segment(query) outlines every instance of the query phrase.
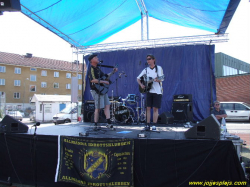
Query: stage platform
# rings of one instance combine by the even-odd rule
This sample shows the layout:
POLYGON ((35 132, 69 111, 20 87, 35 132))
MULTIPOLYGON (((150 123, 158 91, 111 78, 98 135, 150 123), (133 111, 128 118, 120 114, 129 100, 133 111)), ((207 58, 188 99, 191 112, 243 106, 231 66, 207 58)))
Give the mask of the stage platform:
MULTIPOLYGON (((30 125, 27 133, 0 133, 0 169, 0 181, 7 180, 8 176, 15 183, 48 187, 68 187, 101 185, 106 186, 164 187, 183 186, 190 186, 192 182, 202 182, 201 185, 196 184, 195 186, 203 186, 210 181, 229 183, 244 182, 245 178, 233 140, 188 139, 186 139, 184 133, 188 128, 183 127, 186 124, 173 124, 169 125, 161 124, 156 124, 156 131, 143 131, 145 124, 114 124, 115 130, 105 127, 106 124, 101 124, 101 131, 93 131, 93 123, 74 123, 58 124, 42 124, 38 127, 34 136, 35 128, 30 125), (60 137, 81 142, 116 141, 124 141, 128 140, 133 142, 131 169, 131 183, 106 183, 94 183, 92 178, 92 185, 82 185, 76 182, 55 182, 55 177, 58 165, 59 151, 59 143, 63 144, 65 142, 60 142, 60 137), (147 137, 141 138, 137 137, 143 132, 147 137)), ((79 159, 80 157, 78 152, 71 155, 79 159)), ((119 177, 115 177, 115 181, 122 181, 119 177)), ((76 167, 82 164, 76 164, 76 167)))
MULTIPOLYGON (((99 123, 97 126, 101 128, 97 131, 94 132, 93 123, 85 122, 81 123, 73 122, 75 123, 57 124, 59 125, 49 124, 43 124, 37 127, 36 135, 52 135, 59 136, 57 135, 68 136, 79 136, 79 133, 85 134, 88 133, 86 137, 93 138, 129 138, 136 139, 138 138, 138 134, 143 133, 149 138, 158 139, 171 139, 176 140, 185 139, 184 133, 188 128, 184 127, 185 123, 179 123, 166 125, 160 124, 156 124, 156 131, 144 131, 145 124, 142 123, 138 124, 135 123, 131 124, 112 124, 114 128, 107 128, 105 123, 99 123)), ((33 135, 35 128, 31 126, 30 127, 27 134, 33 135)))

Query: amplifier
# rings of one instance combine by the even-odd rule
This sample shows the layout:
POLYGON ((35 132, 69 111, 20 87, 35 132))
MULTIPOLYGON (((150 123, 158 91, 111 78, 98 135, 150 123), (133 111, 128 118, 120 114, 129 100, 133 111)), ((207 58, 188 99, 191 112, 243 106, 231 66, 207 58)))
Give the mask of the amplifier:
POLYGON ((190 94, 180 94, 178 95, 174 95, 173 98, 173 102, 192 102, 192 95, 190 94))
POLYGON ((86 100, 84 103, 84 122, 91 122, 91 118, 94 113, 95 109, 95 107, 94 100, 86 100))

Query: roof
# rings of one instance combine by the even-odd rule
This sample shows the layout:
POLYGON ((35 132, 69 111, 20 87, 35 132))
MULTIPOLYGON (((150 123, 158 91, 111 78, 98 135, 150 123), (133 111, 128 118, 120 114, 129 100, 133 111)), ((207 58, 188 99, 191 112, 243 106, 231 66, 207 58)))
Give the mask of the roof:
MULTIPOLYGON (((25 55, 14 54, 12 53, 0 52, 0 64, 4 64, 20 66, 32 67, 39 68, 56 70, 69 71, 76 71, 77 69, 77 64, 72 63, 67 61, 57 60, 44 58, 38 57, 33 57, 35 56, 30 57, 30 58, 25 55)), ((80 64, 79 67, 79 71, 82 71, 82 64, 80 64)))
POLYGON ((98 0, 72 0, 68 1, 56 0, 20 0, 21 5, 21 12, 43 26, 74 46, 79 47, 97 44, 103 41, 112 35, 135 23, 141 19, 141 13, 140 9, 148 13, 148 16, 165 22, 186 27, 199 29, 215 33, 224 34, 236 10, 240 0, 141 0, 108 0, 104 1, 98 0))
POLYGON ((71 102, 71 95, 46 95, 34 94, 33 98, 32 96, 31 102, 37 102, 35 101, 46 102, 71 102))

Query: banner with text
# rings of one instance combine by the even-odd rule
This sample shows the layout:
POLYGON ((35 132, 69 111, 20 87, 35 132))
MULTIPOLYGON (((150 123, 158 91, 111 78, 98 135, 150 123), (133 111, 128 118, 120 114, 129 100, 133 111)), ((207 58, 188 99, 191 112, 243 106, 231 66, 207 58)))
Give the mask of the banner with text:
POLYGON ((133 139, 117 139, 107 140, 93 139, 89 139, 78 137, 73 137, 59 136, 58 141, 58 161, 56 174, 55 178, 55 182, 67 182, 76 184, 80 186, 126 186, 130 187, 133 186, 133 165, 134 143, 133 139))

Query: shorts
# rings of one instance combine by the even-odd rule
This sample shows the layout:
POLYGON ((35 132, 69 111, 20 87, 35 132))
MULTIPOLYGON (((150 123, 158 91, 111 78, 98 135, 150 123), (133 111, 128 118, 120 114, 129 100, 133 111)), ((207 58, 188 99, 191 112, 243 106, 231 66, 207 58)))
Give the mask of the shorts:
POLYGON ((150 108, 154 107, 157 108, 161 108, 161 106, 162 94, 151 93, 147 93, 147 98, 146 102, 148 102, 144 105, 147 107, 152 107, 150 108))
POLYGON ((107 105, 110 105, 109 98, 108 99, 108 94, 102 95, 100 95, 100 107, 99 104, 99 96, 96 92, 95 90, 90 90, 90 91, 95 103, 95 109, 99 109, 103 108, 107 105))

